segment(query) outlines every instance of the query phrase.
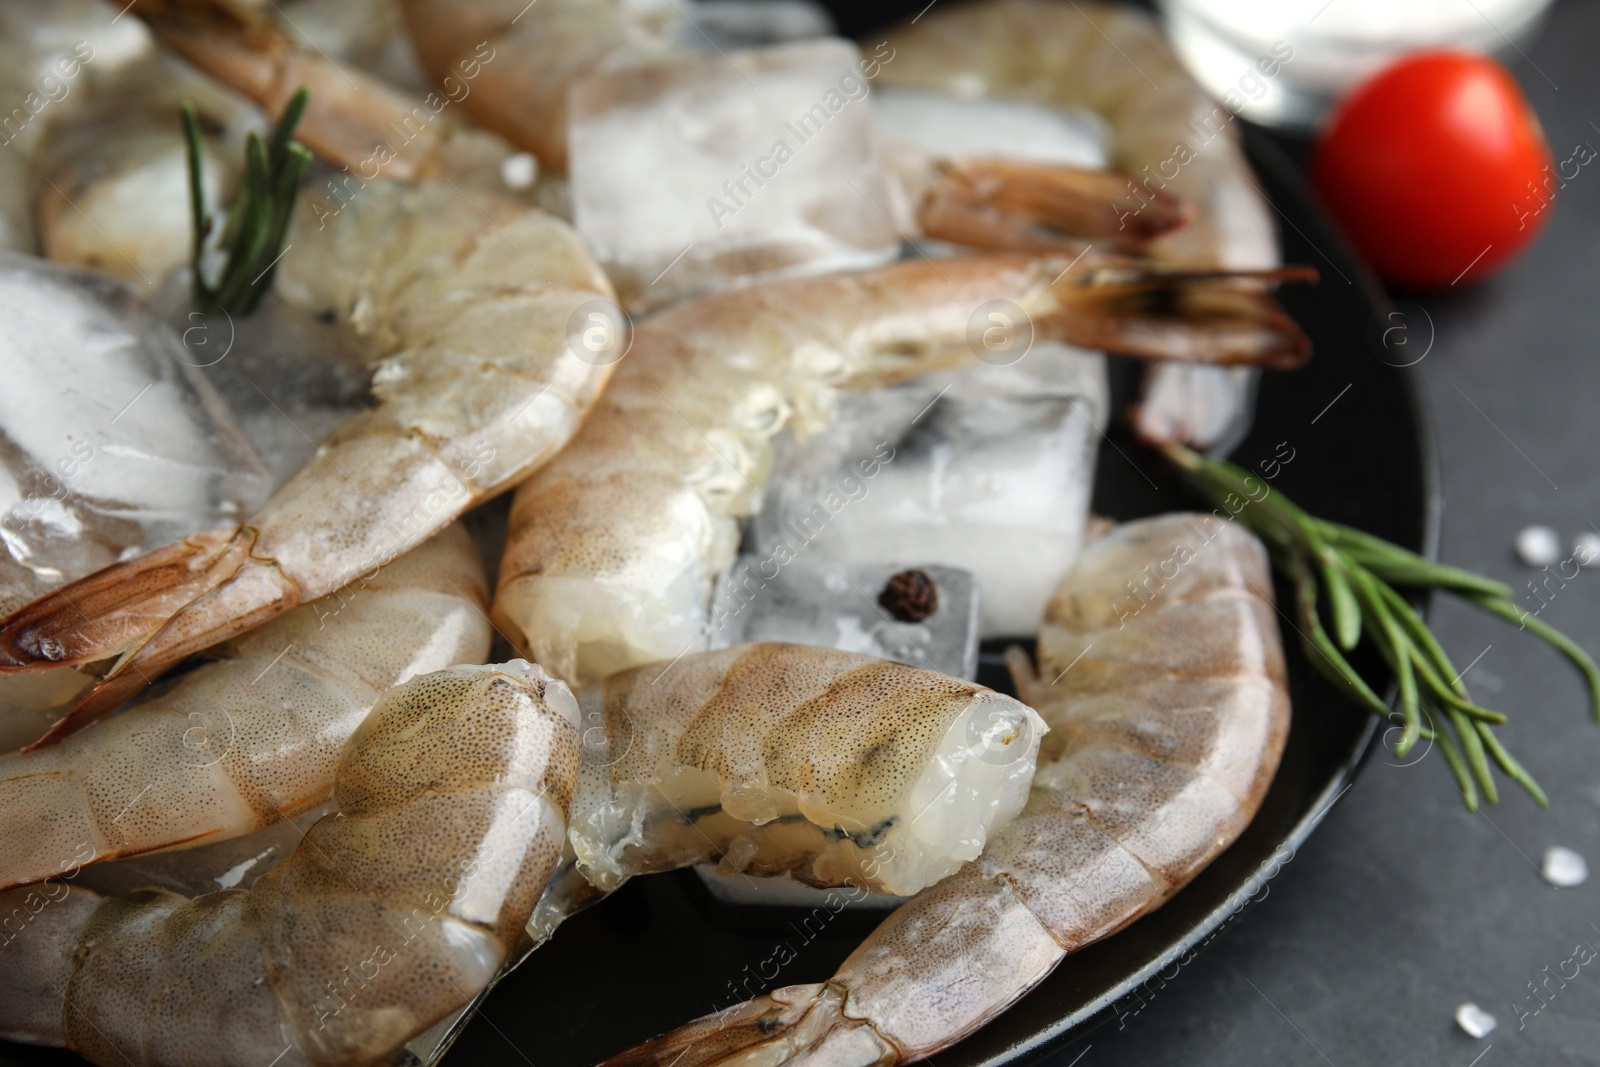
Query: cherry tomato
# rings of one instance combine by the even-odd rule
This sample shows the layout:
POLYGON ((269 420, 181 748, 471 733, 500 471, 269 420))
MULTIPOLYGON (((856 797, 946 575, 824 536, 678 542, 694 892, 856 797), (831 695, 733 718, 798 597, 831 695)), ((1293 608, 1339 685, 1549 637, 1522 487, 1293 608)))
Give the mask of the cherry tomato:
POLYGON ((1318 142, 1311 169, 1314 186, 1339 222, 1384 279, 1407 288, 1435 288, 1485 277, 1515 255, 1544 225, 1559 182, 1540 125, 1515 81, 1500 63, 1481 55, 1431 51, 1406 57, 1358 87, 1340 104, 1318 142))

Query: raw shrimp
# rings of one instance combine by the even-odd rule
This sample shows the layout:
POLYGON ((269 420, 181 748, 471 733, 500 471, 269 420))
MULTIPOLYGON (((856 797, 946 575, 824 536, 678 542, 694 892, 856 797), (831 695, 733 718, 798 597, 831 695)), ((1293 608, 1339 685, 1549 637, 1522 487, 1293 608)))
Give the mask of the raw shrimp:
POLYGON ((1236 838, 1252 818, 1273 776, 1287 732, 1290 705, 1265 553, 1250 535, 1209 515, 1176 514, 1125 524, 1086 550, 1049 607, 1039 646, 1040 681, 1017 657, 1020 687, 1050 725, 1027 806, 977 860, 896 910, 824 983, 786 987, 690 1024, 608 1061, 609 1066, 812 1063, 865 1067, 924 1058, 948 1047, 1006 1009, 1070 953, 1104 937, 1163 903, 1236 838))
MULTIPOLYGON (((721 859, 726 869, 750 876, 789 873, 810 884, 850 887, 846 892, 915 892, 977 856, 987 840, 1014 817, 1027 797, 1044 728, 1037 714, 1018 701, 978 685, 901 664, 826 648, 756 643, 622 672, 577 695, 583 742, 578 783, 570 806, 567 853, 528 926, 538 944, 565 918, 636 875, 721 859)), ((155 883, 190 893, 263 878, 295 842, 293 823, 287 820, 268 830, 213 846, 105 864, 70 877, 121 892, 155 883)), ((117 725, 116 718, 83 736, 117 725)))
MULTIPOLYGON (((451 75, 454 64, 485 39, 509 58, 484 72, 480 91, 462 103, 478 122, 530 151, 555 172, 567 171, 572 90, 584 78, 663 60, 656 85, 704 84, 725 73, 729 59, 705 48, 692 16, 679 7, 643 6, 610 0, 547 0, 533 8, 510 0, 477 0, 465 6, 451 0, 401 0, 419 59, 436 81, 451 75)), ((1016 227, 1015 241, 1003 242, 993 233, 981 234, 978 244, 1015 248, 1052 244, 1050 230, 1136 245, 1183 224, 1187 212, 1176 198, 1157 194, 1149 212, 1121 227, 1107 204, 1123 194, 1124 178, 1105 172, 1019 160, 985 159, 950 160, 895 143, 880 146, 913 216, 906 221, 930 237, 964 238, 976 213, 1002 228, 1016 227)), ((888 68, 895 55, 891 49, 887 61, 866 61, 869 78, 888 68)))
POLYGON ((121 66, 148 51, 148 35, 134 23, 109 19, 100 0, 62 0, 45 6, 25 0, 0 0, 0 149, 0 242, 0 249, 29 253, 36 251, 32 198, 32 172, 35 158, 50 126, 75 109, 97 81, 114 76, 121 66))
MULTIPOLYGON (((502 188, 498 164, 513 151, 494 135, 459 127, 443 109, 441 96, 412 98, 356 66, 333 63, 348 52, 368 60, 394 58, 375 53, 384 38, 397 39, 399 11, 390 8, 387 28, 363 17, 373 5, 362 3, 295 13, 296 26, 311 26, 320 37, 306 71, 292 65, 281 73, 289 89, 265 78, 251 51, 230 44, 242 36, 255 49, 287 54, 299 52, 263 17, 219 4, 218 14, 236 19, 232 36, 210 23, 205 30, 230 48, 204 46, 200 72, 156 47, 143 23, 131 17, 121 25, 140 36, 144 46, 139 58, 100 78, 67 122, 54 122, 40 152, 37 185, 39 239, 45 254, 56 261, 106 271, 154 291, 173 269, 187 264, 191 255, 187 144, 178 118, 180 102, 194 103, 200 118, 203 197, 209 214, 217 216, 220 196, 238 184, 246 134, 266 126, 256 105, 280 109, 296 75, 319 74, 309 116, 302 119, 299 135, 323 151, 344 172, 324 177, 319 192, 328 210, 336 210, 348 192, 376 175, 404 179, 444 175, 467 187, 502 188)), ((148 15, 172 45, 191 41, 185 56, 201 46, 190 40, 202 31, 184 27, 205 9, 182 4, 172 11, 158 5, 148 15)))
POLYGON ((443 94, 435 92, 418 99, 352 64, 337 64, 316 48, 298 46, 263 11, 229 0, 138 0, 130 9, 148 25, 160 42, 202 71, 245 96, 276 119, 302 86, 310 90, 310 101, 295 136, 322 157, 345 169, 344 181, 369 182, 379 177, 408 182, 436 178, 490 190, 502 188, 500 164, 514 152, 498 136, 457 123, 446 110, 477 74, 480 65, 494 60, 493 49, 451 58, 457 64, 443 94))
POLYGON ((569 691, 530 664, 456 667, 414 679, 380 698, 339 762, 332 814, 318 821, 292 856, 244 890, 226 890, 191 899, 156 889, 112 899, 56 882, 0 894, 0 912, 22 928, 7 945, 0 983, 0 1032, 35 1042, 66 1045, 100 1065, 135 1062, 186 1067, 248 1063, 351 1064, 379 1061, 485 988, 515 943, 558 857, 578 765, 577 707, 569 691))
POLYGON ((0 756, 0 887, 33 882, 71 866, 158 850, 206 844, 253 831, 304 811, 328 798, 343 747, 381 693, 413 676, 460 663, 479 663, 488 654, 490 631, 483 611, 486 591, 477 549, 458 523, 376 573, 373 577, 290 612, 214 650, 222 658, 176 679, 166 691, 83 733, 37 751, 0 756))
POLYGON ((578 694, 587 728, 583 770, 569 829, 580 873, 597 889, 611 891, 632 875, 720 859, 730 871, 766 875, 787 873, 816 886, 857 885, 895 894, 915 893, 976 856, 989 836, 1022 809, 1044 725, 1029 707, 983 686, 891 661, 827 648, 756 642, 619 672, 578 694))
MULTIPOLYGON (((1136 226, 1147 211, 1161 211, 1164 197, 1174 196, 1194 207, 1191 223, 1148 244, 1144 253, 1170 264, 1268 270, 1279 263, 1273 219, 1242 151, 1231 111, 1213 101, 1186 71, 1150 15, 1131 7, 1073 0, 983 0, 975 3, 943 4, 887 34, 896 57, 880 74, 884 86, 936 91, 959 97, 989 96, 1087 108, 1102 116, 1110 133, 1110 165, 1131 177, 1114 195, 1120 218, 1136 226)), ((1247 424, 1254 377, 1249 370, 1170 365, 1153 368, 1135 426, 1145 438, 1215 444, 1242 433, 1247 424)), ((1279 51, 1261 61, 1275 65, 1288 60, 1279 51)))
POLYGON ((362 337, 374 363, 375 407, 347 418, 325 441, 316 458, 245 524, 206 532, 91 575, 13 614, 0 629, 0 670, 12 671, 91 662, 122 654, 109 675, 56 731, 65 733, 117 703, 179 659, 348 583, 431 536, 465 509, 518 482, 566 443, 612 372, 611 361, 568 339, 569 324, 587 304, 611 300, 610 285, 570 228, 536 209, 441 182, 372 181, 319 221, 317 198, 302 198, 276 276, 276 290, 294 305, 331 315, 362 337))
POLYGON ((738 518, 758 509, 762 486, 771 473, 772 438, 787 425, 803 436, 828 426, 837 388, 870 388, 978 356, 1011 360, 1027 349, 1023 334, 1156 357, 1294 365, 1307 356, 1307 341, 1269 298, 1205 278, 1164 278, 1167 295, 1149 302, 1140 296, 1164 280, 1089 253, 1078 260, 996 256, 908 262, 862 274, 785 280, 702 297, 651 318, 635 329, 630 354, 580 434, 555 460, 523 485, 516 496, 494 608, 503 631, 523 635, 538 663, 577 685, 636 664, 675 657, 704 639, 712 582, 733 558, 739 539, 738 518), (986 331, 999 331, 1018 347, 1000 352, 985 348, 986 331))
MULTIPOLYGON (((572 803, 567 853, 529 921, 530 953, 566 918, 637 875, 717 860, 728 877, 784 874, 858 898, 869 892, 913 893, 970 861, 1022 807, 1035 768, 1043 725, 1031 708, 982 686, 909 666, 828 648, 758 642, 622 671, 578 693, 584 740, 579 784, 572 803)), ((459 1030, 468 1013, 411 1049, 430 1063, 459 1030)))
POLYGON ((475 0, 471 3, 401 0, 412 43, 424 69, 437 85, 485 41, 501 60, 483 69, 476 92, 461 103, 477 123, 534 154, 543 165, 563 174, 567 169, 569 89, 575 81, 597 69, 618 67, 656 58, 670 58, 682 52, 676 43, 684 27, 681 9, 660 5, 629 4, 623 0, 542 0, 538 5, 520 5, 507 0, 475 0))
MULTIPOLYGON (((381 168, 389 177, 409 179, 440 172, 444 159, 469 159, 472 174, 494 171, 508 151, 445 149, 426 137, 411 144, 412 115, 436 115, 449 103, 531 151, 554 173, 567 168, 568 96, 585 79, 637 76, 641 84, 593 85, 594 106, 604 112, 620 97, 692 92, 688 105, 702 112, 721 90, 709 87, 728 76, 725 56, 690 50, 677 42, 691 39, 684 21, 661 8, 645 10, 607 0, 555 0, 536 6, 488 2, 469 5, 412 2, 405 5, 412 41, 437 88, 426 111, 409 106, 370 75, 354 90, 349 75, 316 50, 295 44, 264 16, 225 0, 143 0, 134 7, 164 42, 203 70, 276 113, 298 84, 312 86, 312 106, 300 128, 303 140, 325 157, 365 177, 381 168), (401 164, 391 164, 393 130, 406 134, 401 164), (365 150, 374 141, 387 151, 365 150)), ((886 204, 881 209, 846 177, 833 179, 819 199, 778 211, 777 232, 745 232, 754 215, 712 241, 678 267, 689 247, 665 254, 677 268, 665 285, 655 237, 618 236, 616 213, 576 211, 576 222, 607 265, 630 307, 641 309, 751 275, 862 266, 892 258, 906 229, 994 246, 1077 250, 1076 236, 1094 237, 1104 248, 1135 247, 1184 223, 1188 211, 1177 198, 1154 192, 1133 222, 1108 207, 1125 185, 1121 176, 1055 162, 977 158, 952 160, 897 142, 885 142, 882 163, 863 159, 861 176, 886 204)), ((750 63, 786 71, 790 62, 862 67, 853 47, 836 42, 837 50, 797 59, 775 50, 752 50, 750 63)), ((661 215, 643 204, 627 220, 699 217, 699 193, 686 202, 670 199, 661 215)), ((729 90, 748 112, 744 78, 729 90)), ((542 202, 565 203, 566 197, 539 186, 542 202)), ((865 143, 848 149, 852 158, 877 151, 865 143)))
POLYGON ((202 197, 207 213, 219 217, 222 196, 238 184, 247 133, 265 128, 256 108, 152 47, 148 56, 126 65, 92 91, 69 118, 54 123, 39 153, 36 220, 41 251, 53 261, 112 274, 154 295, 172 270, 189 262, 192 244, 186 144, 178 118, 181 103, 194 103, 202 126, 202 197))
MULTIPOLYGON (((110 279, 54 266, 35 257, 0 251, 0 320, 6 324, 0 347, 0 473, 0 612, 8 613, 126 555, 248 513, 265 500, 270 487, 266 469, 246 442, 232 415, 198 371, 186 365, 177 337, 133 292, 110 279)), ((72 670, 0 678, 0 750, 11 750, 38 737, 93 679, 72 670)))

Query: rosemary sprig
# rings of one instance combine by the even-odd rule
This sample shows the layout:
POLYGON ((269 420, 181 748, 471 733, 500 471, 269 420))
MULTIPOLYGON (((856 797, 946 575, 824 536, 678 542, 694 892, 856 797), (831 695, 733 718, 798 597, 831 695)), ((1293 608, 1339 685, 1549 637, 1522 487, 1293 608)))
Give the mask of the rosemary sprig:
POLYGON ((1168 444, 1162 451, 1205 492, 1265 542, 1275 566, 1290 578, 1296 593, 1296 623, 1312 665, 1366 708, 1402 728, 1394 753, 1403 759, 1423 737, 1436 743, 1470 810, 1476 810, 1480 797, 1493 804, 1499 796, 1490 764, 1526 790, 1544 808, 1549 801, 1529 773, 1502 745, 1492 729, 1506 722, 1505 715, 1472 703, 1451 661, 1425 623, 1396 587, 1443 590, 1533 633, 1560 651, 1583 675, 1589 687, 1593 718, 1600 723, 1600 668, 1576 643, 1514 604, 1509 586, 1426 558, 1361 531, 1309 515, 1263 481, 1231 463, 1201 455, 1179 444, 1168 444), (1398 685, 1398 708, 1387 705, 1344 657, 1366 636, 1394 674, 1398 685))
POLYGON ((312 153, 291 137, 303 114, 310 94, 303 86, 290 101, 266 142, 253 130, 247 137, 245 178, 227 211, 218 244, 226 253, 215 284, 208 283, 202 261, 215 221, 205 212, 202 183, 201 131, 195 107, 186 101, 182 106, 182 117, 188 149, 188 172, 193 233, 192 268, 195 301, 199 310, 249 314, 270 287, 297 195, 299 178, 312 153))

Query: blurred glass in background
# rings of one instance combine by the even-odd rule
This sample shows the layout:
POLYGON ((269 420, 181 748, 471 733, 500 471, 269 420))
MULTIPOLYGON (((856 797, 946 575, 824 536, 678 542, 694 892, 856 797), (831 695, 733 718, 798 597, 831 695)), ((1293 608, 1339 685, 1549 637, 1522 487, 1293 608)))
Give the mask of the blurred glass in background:
POLYGON ((1160 0, 1175 48, 1201 83, 1249 120, 1268 126, 1301 131, 1313 131, 1340 96, 1405 53, 1436 47, 1464 48, 1514 58, 1516 47, 1535 30, 1550 0, 1160 0))

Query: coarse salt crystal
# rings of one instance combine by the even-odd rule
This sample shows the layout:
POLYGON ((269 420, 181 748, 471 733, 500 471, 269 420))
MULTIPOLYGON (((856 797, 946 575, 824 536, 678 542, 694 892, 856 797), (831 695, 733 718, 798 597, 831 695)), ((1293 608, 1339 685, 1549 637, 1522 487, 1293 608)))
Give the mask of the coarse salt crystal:
POLYGON ((1541 870, 1545 879, 1555 886, 1565 888, 1578 886, 1586 881, 1589 873, 1585 859, 1575 851, 1564 847, 1554 846, 1545 851, 1541 870))
POLYGON ((1561 540, 1556 531, 1546 525, 1530 525, 1517 534, 1515 542, 1515 551, 1524 564, 1534 567, 1543 567, 1557 562, 1561 555, 1561 540))
POLYGON ((1600 567, 1600 534, 1592 530, 1588 530, 1580 533, 1575 539, 1573 547, 1573 558, 1579 565, 1587 568, 1592 567, 1600 567))
POLYGON ((1467 1002, 1458 1006, 1455 1013, 1456 1023, 1471 1037, 1481 1039, 1493 1031, 1498 1026, 1496 1018, 1472 1002, 1467 1002))

